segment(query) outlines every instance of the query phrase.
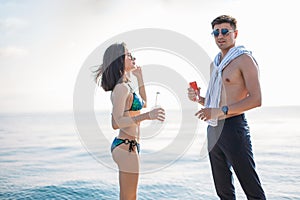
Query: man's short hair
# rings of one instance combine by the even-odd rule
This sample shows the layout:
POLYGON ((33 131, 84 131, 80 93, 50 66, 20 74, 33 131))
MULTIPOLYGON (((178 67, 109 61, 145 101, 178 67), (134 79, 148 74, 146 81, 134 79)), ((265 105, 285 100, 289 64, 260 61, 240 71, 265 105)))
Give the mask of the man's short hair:
POLYGON ((216 18, 211 22, 212 28, 213 29, 216 24, 229 23, 231 27, 235 30, 236 30, 237 24, 237 20, 231 16, 227 15, 222 15, 220 16, 219 16, 216 18))

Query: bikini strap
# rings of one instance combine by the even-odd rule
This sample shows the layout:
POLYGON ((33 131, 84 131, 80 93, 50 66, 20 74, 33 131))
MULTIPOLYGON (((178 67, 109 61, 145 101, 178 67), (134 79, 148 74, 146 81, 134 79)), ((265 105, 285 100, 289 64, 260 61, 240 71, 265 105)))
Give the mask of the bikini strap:
POLYGON ((132 94, 134 91, 131 85, 127 82, 128 87, 129 85, 130 91, 132 94))
POLYGON ((134 146, 137 146, 137 141, 135 140, 124 139, 124 144, 127 144, 125 145, 129 144, 129 152, 130 152, 134 150, 134 146))

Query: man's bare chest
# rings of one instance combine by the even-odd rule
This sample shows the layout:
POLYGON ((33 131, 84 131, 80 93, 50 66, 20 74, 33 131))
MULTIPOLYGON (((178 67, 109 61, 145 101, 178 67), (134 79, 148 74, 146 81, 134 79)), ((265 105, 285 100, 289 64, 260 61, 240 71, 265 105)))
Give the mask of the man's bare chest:
POLYGON ((224 85, 239 84, 243 83, 243 76, 239 66, 237 63, 230 63, 228 66, 223 69, 222 74, 222 80, 224 85))

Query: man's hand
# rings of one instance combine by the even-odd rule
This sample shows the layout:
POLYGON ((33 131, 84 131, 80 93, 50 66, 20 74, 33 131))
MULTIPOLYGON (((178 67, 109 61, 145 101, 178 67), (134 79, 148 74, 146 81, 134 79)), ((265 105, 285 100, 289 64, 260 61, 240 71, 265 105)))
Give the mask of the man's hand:
POLYGON ((201 89, 199 86, 197 91, 196 91, 191 87, 189 87, 188 90, 188 98, 192 101, 197 102, 198 99, 200 95, 200 89, 201 89))
POLYGON ((195 115, 196 116, 200 119, 206 121, 211 119, 215 119, 220 117, 220 116, 224 115, 224 114, 220 108, 202 108, 202 109, 198 111, 195 115))

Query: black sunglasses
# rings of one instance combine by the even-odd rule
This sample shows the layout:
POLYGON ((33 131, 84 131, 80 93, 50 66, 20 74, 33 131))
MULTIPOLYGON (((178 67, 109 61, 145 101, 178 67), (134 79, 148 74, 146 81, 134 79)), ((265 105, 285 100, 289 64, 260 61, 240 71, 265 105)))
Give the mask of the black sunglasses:
MULTIPOLYGON (((222 30, 221 28, 221 34, 224 36, 226 36, 230 33, 235 31, 233 29, 229 30, 230 29, 223 28, 222 30)), ((215 36, 213 37, 218 37, 220 33, 220 29, 215 29, 211 34, 215 36)))
POLYGON ((136 58, 132 56, 132 54, 131 53, 127 53, 127 57, 128 56, 130 60, 136 60, 136 58))

